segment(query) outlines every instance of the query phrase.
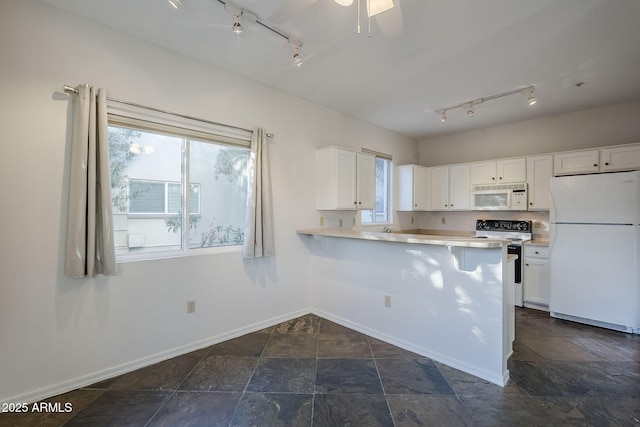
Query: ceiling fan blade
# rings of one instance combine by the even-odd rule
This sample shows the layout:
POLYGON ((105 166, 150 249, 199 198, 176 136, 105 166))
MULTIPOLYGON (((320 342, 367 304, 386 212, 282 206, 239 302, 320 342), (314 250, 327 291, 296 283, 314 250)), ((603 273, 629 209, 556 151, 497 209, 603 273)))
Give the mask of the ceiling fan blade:
POLYGON ((399 36, 403 33, 403 18, 401 8, 399 2, 395 0, 394 7, 390 9, 378 14, 373 17, 376 21, 385 39, 393 39, 399 36))
POLYGON ((286 0, 283 6, 282 6, 273 13, 269 19, 269 22, 276 24, 283 24, 291 20, 297 15, 305 10, 315 4, 317 0, 286 0))

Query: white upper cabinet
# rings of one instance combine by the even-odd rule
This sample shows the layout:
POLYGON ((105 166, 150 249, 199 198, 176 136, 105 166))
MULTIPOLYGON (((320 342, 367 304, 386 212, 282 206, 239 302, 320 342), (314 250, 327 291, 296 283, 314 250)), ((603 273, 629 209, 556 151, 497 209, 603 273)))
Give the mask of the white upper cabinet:
POLYGON ((469 165, 460 165, 446 166, 429 168, 431 184, 431 210, 437 211, 450 210, 469 210, 470 206, 470 198, 469 194, 470 188, 469 180, 470 172, 469 165))
POLYGON ((521 183, 526 182, 526 158, 515 158, 511 159, 506 159, 495 161, 472 163, 470 166, 470 181, 471 185, 490 184, 515 183, 521 183))
POLYGON ((598 149, 592 150, 584 150, 554 154, 554 175, 569 175, 591 173, 595 173, 600 171, 599 158, 600 154, 598 149))
POLYGON ((600 167, 603 172, 631 170, 640 169, 640 144, 629 144, 627 145, 600 149, 600 167))
POLYGON ((430 173, 431 183, 430 187, 431 193, 431 209, 435 211, 449 210, 449 169, 446 165, 442 167, 434 167, 430 168, 430 173))
POLYGON ((398 188, 397 198, 399 211, 419 211, 430 210, 430 196, 428 177, 429 170, 423 166, 411 164, 407 165, 397 166, 398 188))
POLYGON ((327 147, 317 150, 317 195, 317 210, 344 210, 373 209, 375 205, 375 156, 337 147, 327 147))
POLYGON ((549 189, 550 179, 553 175, 553 155, 543 155, 539 156, 532 156, 527 158, 527 171, 528 197, 528 210, 539 210, 541 211, 548 210, 550 206, 549 195, 549 189))
POLYGON ((599 149, 581 150, 559 153, 554 154, 554 173, 556 176, 563 175, 586 174, 591 173, 633 170, 640 169, 640 143, 616 146, 604 147, 599 149))
POLYGON ((451 210, 470 210, 470 166, 465 164, 466 165, 455 165, 449 167, 449 206, 451 210))
POLYGON ((470 166, 470 176, 471 184, 494 184, 497 182, 496 177, 496 161, 491 161, 487 162, 472 163, 470 166))
POLYGON ((497 183, 522 183, 526 182, 527 176, 527 171, 526 158, 518 158, 499 160, 496 163, 497 183))

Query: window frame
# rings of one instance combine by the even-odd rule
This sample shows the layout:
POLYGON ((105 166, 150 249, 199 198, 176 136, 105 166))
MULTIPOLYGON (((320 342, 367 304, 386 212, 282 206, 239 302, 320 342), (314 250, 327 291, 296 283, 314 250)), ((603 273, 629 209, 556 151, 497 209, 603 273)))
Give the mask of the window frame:
MULTIPOLYGON (((189 182, 190 172, 190 141, 216 144, 216 145, 246 149, 250 154, 252 131, 204 121, 189 117, 108 99, 107 106, 108 126, 132 129, 140 131, 175 137, 183 139, 181 158, 181 180, 180 185, 182 202, 189 206, 190 200, 189 186, 193 184, 201 184, 189 182)), ((183 257, 235 252, 242 252, 242 244, 225 245, 202 248, 189 248, 189 235, 190 229, 188 226, 181 234, 181 249, 164 250, 138 253, 117 254, 115 259, 118 263, 183 257)), ((140 219, 145 218, 161 218, 176 214, 167 212, 168 202, 165 198, 165 213, 159 213, 127 212, 127 215, 140 219)), ((182 224, 189 224, 188 209, 184 209, 181 218, 182 224)), ((198 213, 191 213, 191 216, 199 216, 201 212, 201 199, 198 203, 198 213)), ((167 197, 169 181, 158 181, 165 182, 165 197, 167 197)), ((132 178, 139 181, 155 181, 143 179, 132 178)))
MULTIPOLYGON (((392 156, 387 154, 381 153, 366 149, 362 149, 362 151, 375 155, 376 160, 381 159, 388 162, 387 173, 386 194, 387 192, 386 203, 386 210, 388 214, 386 221, 375 221, 375 216, 376 208, 369 210, 363 210, 359 212, 360 225, 363 227, 373 227, 388 226, 393 224, 393 176, 394 166, 392 156), (364 212, 371 212, 372 222, 363 222, 362 217, 364 212)), ((376 201, 378 197, 376 190, 376 201)))

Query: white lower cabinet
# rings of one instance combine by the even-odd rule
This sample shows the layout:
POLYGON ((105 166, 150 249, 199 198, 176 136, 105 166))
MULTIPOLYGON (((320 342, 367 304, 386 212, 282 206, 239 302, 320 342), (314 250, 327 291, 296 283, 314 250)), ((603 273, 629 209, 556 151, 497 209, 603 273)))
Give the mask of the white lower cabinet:
POLYGON ((524 247, 523 302, 525 307, 534 308, 548 311, 549 303, 549 250, 547 246, 541 246, 527 243, 524 247))

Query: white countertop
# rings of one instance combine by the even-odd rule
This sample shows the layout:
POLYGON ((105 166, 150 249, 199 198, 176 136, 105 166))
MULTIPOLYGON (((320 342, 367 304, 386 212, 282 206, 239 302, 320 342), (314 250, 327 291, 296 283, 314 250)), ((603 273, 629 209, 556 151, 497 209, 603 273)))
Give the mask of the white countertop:
POLYGON ((297 234, 366 240, 385 242, 408 243, 414 244, 448 246, 479 248, 500 248, 510 243, 506 240, 492 239, 480 239, 472 237, 449 236, 443 235, 410 234, 400 233, 390 233, 358 231, 335 229, 321 229, 309 229, 297 230, 297 234))

